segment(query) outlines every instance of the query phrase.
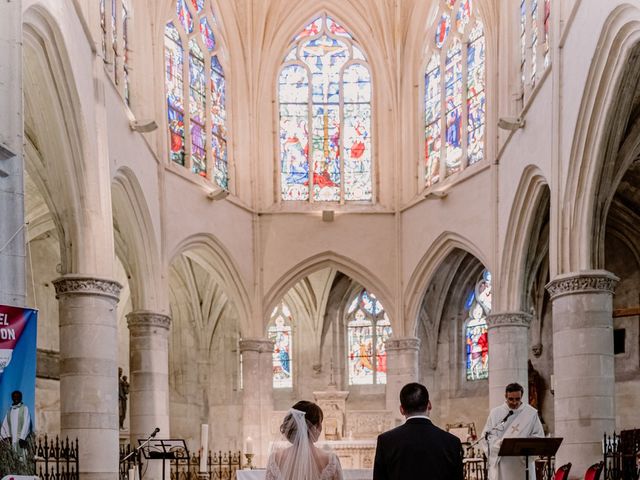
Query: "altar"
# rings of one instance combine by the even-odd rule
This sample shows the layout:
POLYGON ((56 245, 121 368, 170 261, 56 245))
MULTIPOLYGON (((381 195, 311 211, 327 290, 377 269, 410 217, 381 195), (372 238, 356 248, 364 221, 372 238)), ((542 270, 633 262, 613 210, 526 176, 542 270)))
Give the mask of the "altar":
MULTIPOLYGON (((344 480, 372 480, 373 471, 365 469, 348 469, 343 471, 343 476, 344 480)), ((236 473, 237 480, 264 480, 266 472, 264 469, 257 469, 255 470, 237 470, 236 473)))

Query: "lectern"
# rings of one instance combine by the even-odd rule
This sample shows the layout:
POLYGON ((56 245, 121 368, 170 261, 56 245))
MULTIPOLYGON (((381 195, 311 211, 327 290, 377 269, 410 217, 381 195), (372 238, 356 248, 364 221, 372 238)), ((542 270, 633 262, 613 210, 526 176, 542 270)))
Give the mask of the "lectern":
POLYGON ((504 438, 502 442, 501 447, 498 453, 499 456, 524 456, 526 460, 525 479, 529 480, 529 456, 540 456, 549 457, 554 456, 562 442, 563 438, 504 438))
MULTIPOLYGON (((162 479, 165 480, 165 461, 168 460, 184 458, 188 458, 188 452, 186 444, 183 439, 155 439, 149 441, 143 448, 141 444, 144 457, 149 460, 162 460, 162 479)), ((143 440, 138 441, 142 444, 143 440)))

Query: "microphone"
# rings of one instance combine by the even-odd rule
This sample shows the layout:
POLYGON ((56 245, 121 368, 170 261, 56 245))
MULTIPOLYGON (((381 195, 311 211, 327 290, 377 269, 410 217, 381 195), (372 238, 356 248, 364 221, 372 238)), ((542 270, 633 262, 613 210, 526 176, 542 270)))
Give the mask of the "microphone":
POLYGON ((514 412, 513 410, 509 410, 509 411, 502 421, 501 422, 501 423, 505 423, 510 416, 514 414, 514 412))
POLYGON ((150 438, 154 438, 159 431, 160 433, 160 428, 156 427, 150 436, 150 438))

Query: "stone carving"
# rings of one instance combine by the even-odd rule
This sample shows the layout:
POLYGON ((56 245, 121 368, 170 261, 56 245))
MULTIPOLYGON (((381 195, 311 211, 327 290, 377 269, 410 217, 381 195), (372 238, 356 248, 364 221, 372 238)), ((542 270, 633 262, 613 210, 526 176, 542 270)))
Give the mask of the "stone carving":
POLYGON ((543 349, 543 345, 540 343, 534 344, 531 348, 533 354, 536 358, 541 356, 543 349))
POLYGON ((378 411, 349 411, 347 418, 347 430, 353 438, 359 439, 376 438, 378 434, 390 429, 395 426, 393 417, 390 411, 383 410, 378 411))
POLYGON ((149 311, 135 311, 126 315, 128 327, 131 330, 136 328, 153 327, 161 328, 169 330, 171 323, 171 318, 167 315, 162 314, 149 311))
POLYGON ((66 275, 53 281, 56 292, 56 297, 58 300, 61 296, 70 295, 99 295, 109 297, 117 301, 119 297, 122 285, 117 282, 112 280, 76 275, 66 275))
POLYGON ((496 327, 511 326, 524 327, 528 328, 531 324, 532 318, 530 314, 522 312, 505 312, 501 313, 489 314, 487 317, 488 328, 491 329, 496 327))
POLYGON ((124 422, 126 417, 127 403, 127 398, 129 393, 130 385, 127 376, 123 375, 123 370, 120 366, 118 369, 119 387, 118 395, 119 405, 119 425, 120 429, 124 429, 124 422))
POLYGON ((260 353, 272 353, 274 346, 274 342, 270 340, 262 339, 244 339, 239 342, 239 347, 241 352, 248 351, 254 351, 260 353))
POLYGON ((584 272, 575 274, 565 275, 558 277, 547 284, 546 288, 552 299, 565 295, 588 292, 596 292, 613 294, 619 278, 609 272, 603 270, 598 271, 584 272))
POLYGON ((392 338, 386 341, 386 350, 403 350, 408 349, 419 350, 420 344, 420 339, 413 337, 408 337, 404 338, 398 338, 396 339, 392 338))
POLYGON ((315 400, 322 409, 324 413, 324 417, 322 438, 329 440, 341 440, 345 435, 346 413, 346 400, 349 394, 349 391, 339 391, 335 384, 330 384, 326 391, 314 392, 315 400))

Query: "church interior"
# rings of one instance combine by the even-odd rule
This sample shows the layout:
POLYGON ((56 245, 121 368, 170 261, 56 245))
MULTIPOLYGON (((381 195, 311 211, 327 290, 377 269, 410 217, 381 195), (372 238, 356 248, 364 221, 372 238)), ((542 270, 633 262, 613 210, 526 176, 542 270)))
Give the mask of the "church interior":
MULTIPOLYGON (((326 412, 323 439, 334 442, 345 469, 371 469, 377 434, 401 424, 398 395, 402 385, 416 380, 429 388, 435 425, 468 430, 470 440, 482 430, 489 410, 503 402, 505 385, 517 381, 539 414, 547 436, 563 438, 555 465, 573 462, 571 478, 582 478, 588 466, 603 459, 603 435, 640 427, 640 0, 74 0, 11 0, 0 7, 0 304, 38 308, 35 432, 79 439, 81 479, 115 479, 119 448, 160 428, 159 438, 184 439, 190 450, 201 448, 203 423, 209 450, 253 453, 253 465, 263 468, 283 414, 299 399, 317 401, 326 412)), ((162 478, 152 468, 144 478, 162 478)))

